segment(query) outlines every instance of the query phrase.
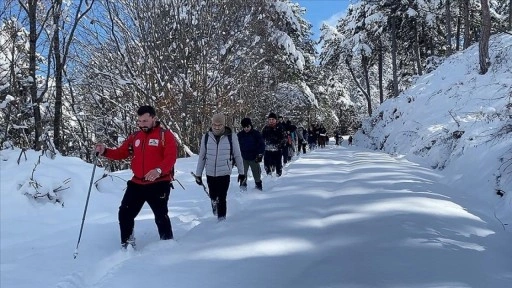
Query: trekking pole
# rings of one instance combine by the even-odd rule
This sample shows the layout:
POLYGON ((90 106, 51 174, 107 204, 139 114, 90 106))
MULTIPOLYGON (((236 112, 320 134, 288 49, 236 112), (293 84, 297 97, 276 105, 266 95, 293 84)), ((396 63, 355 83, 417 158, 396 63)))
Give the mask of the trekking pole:
MULTIPOLYGON (((210 197, 209 193, 205 185, 203 184, 205 183, 200 184, 202 185, 204 191, 208 197, 210 197)), ((192 172, 190 172, 193 177, 194 175, 194 178, 198 177, 192 172)))
POLYGON ((76 248, 74 254, 74 258, 75 260, 78 255, 78 249, 81 238, 84 223, 88 206, 89 199, 94 177, 95 171, 97 165, 97 161, 99 153, 100 152, 96 152, 93 167, 93 169, 92 173, 89 187, 85 206, 82 219, 81 226, 77 243, 76 248))
POLYGON ((183 185, 182 185, 178 179, 174 178, 174 180, 176 180, 180 186, 181 186, 184 191, 185 189, 183 185))

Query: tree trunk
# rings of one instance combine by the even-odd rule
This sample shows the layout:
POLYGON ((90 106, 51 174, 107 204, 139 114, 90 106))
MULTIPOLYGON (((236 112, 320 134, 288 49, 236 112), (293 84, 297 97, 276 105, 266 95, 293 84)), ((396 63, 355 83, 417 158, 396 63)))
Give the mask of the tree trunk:
POLYGON ((383 51, 382 42, 380 39, 378 42, 379 47, 378 50, 378 68, 379 88, 379 98, 381 105, 384 101, 383 97, 384 98, 383 94, 384 90, 383 83, 383 51))
POLYGON ((512 0, 510 0, 509 3, 509 9, 508 26, 508 30, 512 30, 512 0))
POLYGON ((461 28, 462 22, 461 24, 461 19, 462 3, 459 2, 459 10, 457 15, 456 28, 456 33, 455 42, 456 40, 455 47, 455 51, 459 51, 460 49, 460 44, 461 28))
POLYGON ((488 0, 481 0, 482 14, 482 25, 481 29, 482 29, 481 35, 479 43, 479 54, 480 70, 480 74, 486 74, 490 65, 489 60, 489 42, 491 27, 491 22, 490 11, 489 7, 488 0))
POLYGON ((363 88, 361 84, 357 79, 350 64, 350 60, 347 58, 345 58, 345 62, 347 65, 349 71, 356 85, 359 89, 362 94, 364 95, 366 100, 367 100, 367 104, 368 112, 369 116, 372 116, 372 108, 370 95, 366 92, 365 88, 363 88))
POLYGON ((392 50, 392 59, 393 81, 393 97, 397 97, 398 95, 398 77, 397 56, 397 49, 396 28, 396 16, 392 16, 391 23, 391 28, 392 50))
POLYGON ((414 28, 413 30, 415 35, 414 36, 414 43, 413 43, 415 58, 415 62, 417 67, 418 73, 418 75, 422 75, 422 70, 421 57, 419 43, 420 39, 419 38, 419 33, 418 29, 417 22, 418 21, 414 20, 414 28))
POLYGON ((53 17, 53 22, 54 32, 52 41, 53 45, 55 64, 55 92, 54 115, 53 128, 54 132, 53 139, 56 151, 61 151, 61 135, 62 113, 63 82, 63 65, 61 56, 60 41, 60 17, 62 9, 62 0, 55 0, 54 4, 53 17))
POLYGON ((446 31, 446 43, 447 47, 446 56, 450 56, 452 53, 452 41, 451 43, 452 37, 452 30, 451 23, 452 19, 450 5, 451 7, 451 2, 450 0, 446 0, 445 7, 445 11, 446 31))
POLYGON ((468 48, 470 46, 471 42, 470 28, 469 13, 469 0, 463 0, 463 19, 464 33, 464 37, 463 48, 464 50, 468 48))
POLYGON ((32 104, 32 108, 34 120, 34 138, 33 149, 37 151, 41 150, 40 142, 40 138, 42 134, 42 121, 41 117, 40 106, 41 99, 38 95, 38 90, 36 78, 37 60, 37 52, 36 47, 38 35, 37 34, 37 12, 38 0, 29 0, 27 3, 27 14, 28 14, 30 30, 29 35, 29 74, 32 79, 30 88, 30 92, 32 104))

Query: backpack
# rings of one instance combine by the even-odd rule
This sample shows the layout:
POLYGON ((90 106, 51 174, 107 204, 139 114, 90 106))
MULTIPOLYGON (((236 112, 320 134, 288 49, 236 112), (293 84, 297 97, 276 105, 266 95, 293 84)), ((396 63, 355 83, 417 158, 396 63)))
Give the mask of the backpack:
MULTIPOLYGON (((232 155, 233 157, 233 151, 232 138, 232 134, 228 134, 227 136, 229 141, 230 147, 230 160, 233 160, 232 155)), ((205 149, 207 149, 207 145, 209 137, 208 132, 205 134, 205 138, 204 143, 205 149)))

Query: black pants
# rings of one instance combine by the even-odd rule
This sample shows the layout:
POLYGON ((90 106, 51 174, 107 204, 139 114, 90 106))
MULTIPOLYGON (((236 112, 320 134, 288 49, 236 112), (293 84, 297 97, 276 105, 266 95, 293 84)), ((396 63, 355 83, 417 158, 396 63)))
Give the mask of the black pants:
POLYGON ((264 165, 266 173, 269 174, 271 173, 271 168, 273 165, 276 169, 276 173, 279 175, 283 174, 282 173, 282 165, 281 158, 282 153, 279 149, 278 151, 265 151, 264 160, 264 165))
POLYGON ((288 148, 289 148, 287 144, 282 148, 281 149, 282 157, 283 161, 282 163, 286 164, 288 161, 288 148))
POLYGON ((306 152, 306 147, 307 143, 304 141, 302 142, 300 142, 298 150, 299 150, 298 153, 299 153, 301 149, 304 155, 306 152))
POLYGON ((227 210, 227 204, 226 200, 230 182, 230 175, 223 176, 216 176, 218 177, 210 176, 206 177, 210 195, 211 200, 217 201, 217 214, 218 218, 225 218, 227 210))
POLYGON ((134 226, 134 220, 142 208, 145 202, 147 202, 153 212, 160 237, 160 239, 165 240, 172 239, 173 237, 172 229, 170 219, 168 215, 168 209, 167 205, 170 192, 170 183, 166 181, 162 181, 150 184, 143 185, 128 181, 127 188, 121 203, 118 216, 121 235, 121 242, 125 243, 133 232, 134 226))

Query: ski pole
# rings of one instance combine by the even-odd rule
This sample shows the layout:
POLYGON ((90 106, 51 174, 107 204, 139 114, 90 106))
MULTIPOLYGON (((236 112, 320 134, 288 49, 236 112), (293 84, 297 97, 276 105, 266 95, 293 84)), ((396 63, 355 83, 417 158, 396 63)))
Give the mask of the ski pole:
POLYGON ((184 187, 178 179, 174 178, 174 181, 175 179, 180 186, 181 186, 184 191, 186 189, 184 187))
POLYGON ((97 161, 99 153, 100 152, 96 152, 93 167, 90 183, 89 187, 85 206, 82 219, 79 235, 76 247, 74 254, 74 258, 75 260, 78 255, 78 249, 83 229, 83 227, 85 219, 88 206, 89 199, 94 177, 95 171, 97 165, 97 161))
MULTIPOLYGON (((208 191, 205 185, 203 184, 205 183, 200 184, 202 185, 204 191, 208 197, 210 196, 208 191)), ((192 172, 190 172, 193 177, 196 178, 197 176, 192 172)))

